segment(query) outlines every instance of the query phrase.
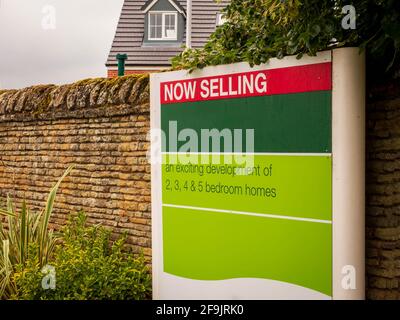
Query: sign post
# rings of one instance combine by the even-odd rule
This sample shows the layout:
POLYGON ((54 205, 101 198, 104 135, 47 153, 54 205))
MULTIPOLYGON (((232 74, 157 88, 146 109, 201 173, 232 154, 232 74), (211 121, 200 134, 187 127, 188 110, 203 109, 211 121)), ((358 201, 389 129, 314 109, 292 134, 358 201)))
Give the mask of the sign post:
POLYGON ((358 299, 364 298, 364 202, 364 112, 364 73, 362 60, 355 48, 323 52, 316 57, 273 59, 267 64, 252 68, 245 63, 205 68, 191 73, 180 71, 151 75, 153 266, 153 290, 155 299, 358 299))

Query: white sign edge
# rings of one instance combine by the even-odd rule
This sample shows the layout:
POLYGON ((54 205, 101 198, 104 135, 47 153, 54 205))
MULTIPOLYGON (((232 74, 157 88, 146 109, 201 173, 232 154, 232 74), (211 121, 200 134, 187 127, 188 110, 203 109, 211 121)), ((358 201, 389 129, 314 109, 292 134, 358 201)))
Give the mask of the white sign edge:
MULTIPOLYGON (((306 56, 299 60, 294 55, 280 59, 271 59, 269 63, 252 67, 251 71, 258 71, 328 62, 332 62, 332 83, 333 87, 332 96, 332 149, 333 157, 332 180, 332 218, 333 222, 332 235, 332 294, 334 300, 349 299, 365 299, 365 293, 365 187, 365 64, 364 57, 359 55, 359 48, 342 48, 318 53, 316 57, 306 56), (342 272, 345 265, 354 265, 357 271, 356 290, 350 290, 343 289, 342 284, 343 276, 342 272), (357 208, 349 203, 342 208, 348 197, 345 191, 351 189, 351 185, 356 187, 351 193, 357 208), (349 169, 353 170, 355 164, 357 177, 351 182, 352 175, 345 176, 349 169), (355 127, 354 131, 359 133, 354 135, 350 126, 346 127, 346 117, 355 127), (340 158, 336 155, 343 154, 343 150, 354 150, 340 158), (355 240, 357 244, 349 248, 348 243, 355 240), (351 105, 342 101, 348 98, 352 100, 351 105), (350 135, 351 139, 347 138, 346 134, 350 135)), ((151 128, 161 128, 161 116, 160 112, 161 104, 159 95, 161 82, 221 75, 248 72, 250 67, 247 62, 208 67, 190 73, 186 70, 150 74, 150 116, 151 128)), ((159 299, 160 285, 157 281, 157 277, 163 273, 162 232, 162 182, 160 169, 157 163, 161 163, 161 153, 152 166, 151 175, 152 217, 152 244, 153 298, 159 299)))
POLYGON ((332 260, 333 264, 332 275, 333 300, 360 300, 365 299, 365 94, 365 55, 360 53, 359 48, 352 48, 342 48, 333 50, 332 77, 333 90, 332 95, 332 151, 333 157, 332 180, 332 219, 333 223, 332 234, 332 260), (355 277, 352 281, 353 273, 355 271, 355 277))

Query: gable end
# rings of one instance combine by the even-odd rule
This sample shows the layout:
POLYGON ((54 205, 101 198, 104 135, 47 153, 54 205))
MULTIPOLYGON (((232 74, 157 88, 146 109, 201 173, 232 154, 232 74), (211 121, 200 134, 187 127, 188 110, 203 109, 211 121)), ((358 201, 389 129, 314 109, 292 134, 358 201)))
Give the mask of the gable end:
MULTIPOLYGON (((178 2, 174 0, 168 0, 169 3, 180 13, 185 17, 186 17, 186 13, 184 9, 179 2, 178 2)), ((142 12, 146 13, 160 0, 149 0, 142 6, 141 11, 144 11, 142 12)))

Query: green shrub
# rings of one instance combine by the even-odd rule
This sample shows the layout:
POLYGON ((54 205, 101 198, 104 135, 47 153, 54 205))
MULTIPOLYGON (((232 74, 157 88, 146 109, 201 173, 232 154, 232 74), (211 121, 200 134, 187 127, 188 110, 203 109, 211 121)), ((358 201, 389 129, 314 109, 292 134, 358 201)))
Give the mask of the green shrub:
POLYGON ((35 259, 38 267, 45 265, 51 257, 58 239, 48 227, 58 189, 62 181, 72 170, 74 166, 70 166, 49 193, 46 204, 43 210, 39 213, 31 212, 24 200, 21 207, 18 210, 10 198, 7 198, 6 209, 0 209, 0 300, 8 299, 16 294, 16 286, 13 280, 14 272, 18 269, 26 267, 28 259, 35 259))
POLYGON ((177 69, 194 69, 212 65, 226 64, 243 61, 248 61, 252 66, 267 62, 271 58, 276 57, 281 58, 288 55, 296 55, 300 57, 306 54, 313 56, 319 51, 346 46, 359 46, 367 51, 369 66, 377 66, 383 70, 390 69, 394 72, 399 66, 400 40, 400 0, 394 0, 237 0, 231 0, 224 12, 227 22, 218 28, 211 36, 204 48, 187 50, 173 59, 173 67, 177 69), (356 29, 344 29, 341 22, 345 16, 341 9, 349 3, 356 8, 356 29))
POLYGON ((86 217, 82 212, 71 218, 62 233, 62 243, 57 245, 53 260, 48 263, 55 269, 55 289, 43 289, 42 280, 45 276, 39 266, 37 259, 32 259, 28 262, 26 267, 21 269, 15 276, 15 280, 18 290, 17 299, 34 300, 136 300, 150 298, 151 288, 151 278, 143 256, 136 257, 123 251, 125 236, 111 242, 111 232, 99 225, 86 227, 86 217))

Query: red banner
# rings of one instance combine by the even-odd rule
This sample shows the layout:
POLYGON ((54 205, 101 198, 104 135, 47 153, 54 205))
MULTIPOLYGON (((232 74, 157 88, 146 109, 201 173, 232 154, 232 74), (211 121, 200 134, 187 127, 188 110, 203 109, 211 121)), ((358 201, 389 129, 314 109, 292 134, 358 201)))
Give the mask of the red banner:
POLYGON ((188 80, 165 82, 160 84, 161 104, 180 103, 210 100, 240 98, 256 96, 286 94, 316 91, 324 91, 332 89, 332 63, 324 63, 258 71, 192 79, 188 80))

